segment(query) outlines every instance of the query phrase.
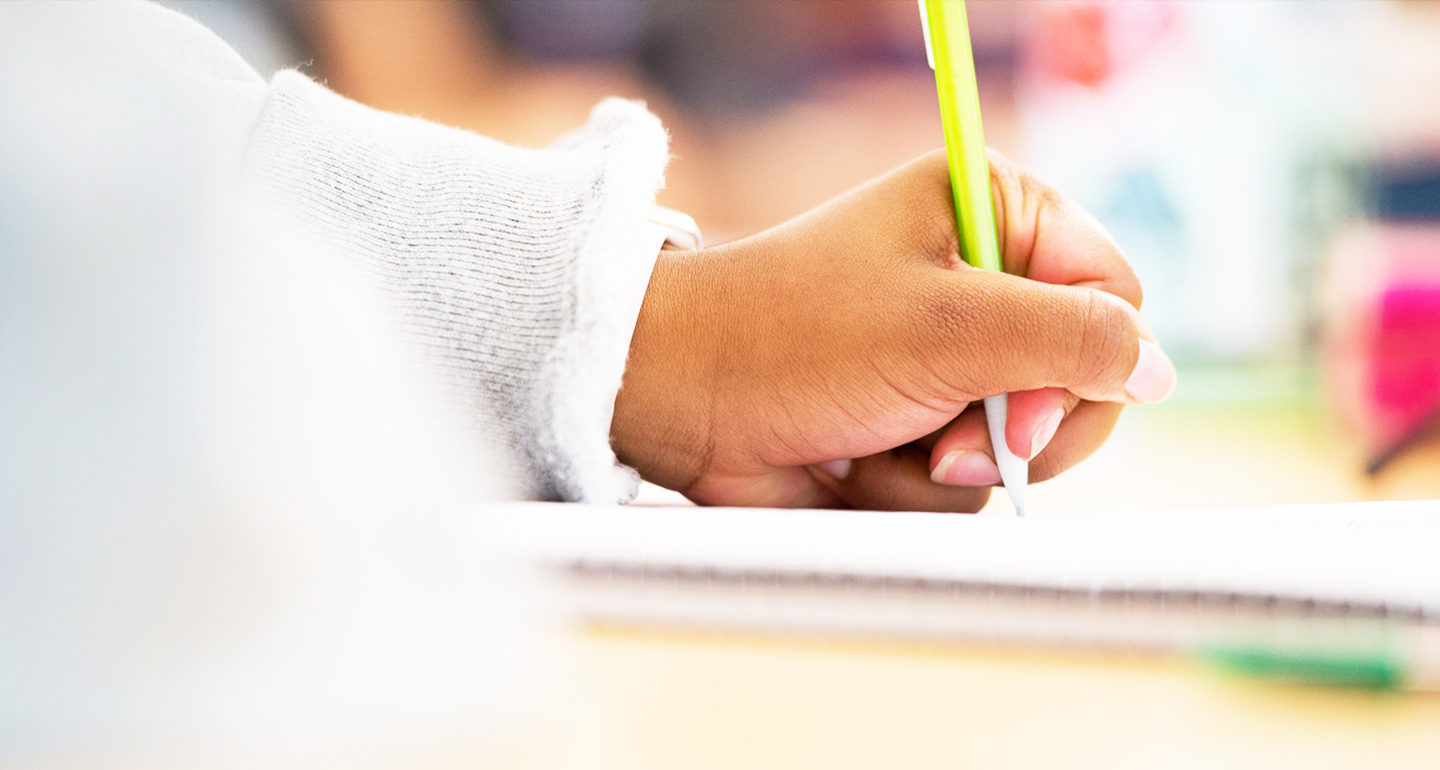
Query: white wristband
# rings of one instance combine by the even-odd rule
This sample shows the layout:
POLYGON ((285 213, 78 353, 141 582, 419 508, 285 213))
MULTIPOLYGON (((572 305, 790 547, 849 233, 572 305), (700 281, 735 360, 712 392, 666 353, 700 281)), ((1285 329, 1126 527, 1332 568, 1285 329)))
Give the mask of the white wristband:
POLYGON ((695 220, 684 213, 658 206, 652 206, 648 216, 648 223, 655 238, 657 252, 666 243, 685 250, 695 250, 703 247, 703 239, 695 220))

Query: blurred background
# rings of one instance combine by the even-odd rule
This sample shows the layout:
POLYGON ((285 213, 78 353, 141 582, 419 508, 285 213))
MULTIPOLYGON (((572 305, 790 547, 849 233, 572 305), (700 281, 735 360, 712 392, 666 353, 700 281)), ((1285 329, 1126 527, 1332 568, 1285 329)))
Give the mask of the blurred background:
MULTIPOLYGON (((1075 198, 1111 229, 1146 286, 1145 314, 1182 370, 1179 391, 1167 405, 1128 410, 1111 442, 1087 464, 1034 490, 1036 510, 1092 511, 1440 496, 1440 268, 1440 3, 1404 1, 1136 2, 970 0, 969 7, 987 140, 1075 198)), ((473 130, 522 146, 543 146, 581 123, 592 105, 609 94, 646 100, 671 131, 674 157, 660 202, 693 215, 713 243, 770 227, 944 143, 916 7, 912 0, 783 0, 761 2, 611 0, 177 1, 167 3, 209 24, 264 73, 293 65, 362 103, 473 130)), ((644 499, 669 503, 677 498, 649 488, 644 499)))

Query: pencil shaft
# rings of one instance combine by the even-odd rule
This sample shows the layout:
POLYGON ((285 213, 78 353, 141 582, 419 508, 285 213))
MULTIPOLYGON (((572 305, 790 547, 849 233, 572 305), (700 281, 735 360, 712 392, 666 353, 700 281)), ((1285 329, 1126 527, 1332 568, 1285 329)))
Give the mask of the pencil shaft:
MULTIPOLYGON (((961 256, 973 267, 996 272, 1003 271, 991 194, 990 179, 972 50, 963 0, 922 0, 923 14, 942 117, 961 256)), ((1028 463, 1011 452, 1006 441, 1007 395, 1001 394, 984 399, 995 459, 1005 487, 1019 515, 1024 515, 1028 463)))
POLYGON ((948 160, 962 256, 971 266, 996 271, 1003 270, 996 231, 989 173, 976 78, 964 3, 960 0, 927 0, 926 9, 948 160))

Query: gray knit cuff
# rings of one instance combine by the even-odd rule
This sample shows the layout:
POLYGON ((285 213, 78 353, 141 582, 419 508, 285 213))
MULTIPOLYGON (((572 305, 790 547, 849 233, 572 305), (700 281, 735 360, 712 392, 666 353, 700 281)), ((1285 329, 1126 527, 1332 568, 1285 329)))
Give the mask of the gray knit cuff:
POLYGON ((504 455, 532 498, 610 503, 630 501, 638 486, 638 474, 618 463, 609 444, 609 428, 631 336, 657 252, 645 223, 668 158, 667 137, 658 120, 639 104, 611 98, 596 106, 586 126, 545 151, 513 148, 472 133, 373 110, 336 95, 295 72, 278 73, 246 158, 245 177, 271 207, 385 295, 441 380, 450 384, 478 433, 504 455))
POLYGON ((600 156, 600 166, 592 176, 594 187, 581 225, 576 229, 573 313, 547 358, 541 380, 547 403, 541 403, 551 429, 540 433, 545 463, 553 470, 557 498, 598 503, 631 502, 639 489, 640 474, 618 462, 609 443, 610 426, 633 332, 660 246, 648 221, 668 162, 668 137, 659 120, 639 103, 613 98, 596 105, 586 126, 557 142, 553 151, 600 156))

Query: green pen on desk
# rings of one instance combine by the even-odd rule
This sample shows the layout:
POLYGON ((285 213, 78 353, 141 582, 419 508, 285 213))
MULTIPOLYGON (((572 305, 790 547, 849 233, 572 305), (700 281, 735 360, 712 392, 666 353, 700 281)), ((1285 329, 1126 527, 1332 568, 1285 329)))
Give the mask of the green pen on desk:
MULTIPOLYGON (((990 180, 968 24, 963 0, 919 0, 929 60, 935 73, 962 256, 972 267, 1003 272, 990 191, 990 180)), ((1001 477, 1018 515, 1023 515, 1029 464, 1012 453, 1004 437, 1008 400, 1005 393, 984 400, 991 439, 1001 477)))

